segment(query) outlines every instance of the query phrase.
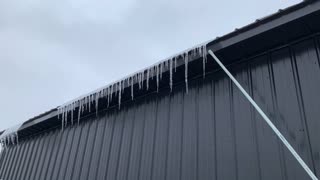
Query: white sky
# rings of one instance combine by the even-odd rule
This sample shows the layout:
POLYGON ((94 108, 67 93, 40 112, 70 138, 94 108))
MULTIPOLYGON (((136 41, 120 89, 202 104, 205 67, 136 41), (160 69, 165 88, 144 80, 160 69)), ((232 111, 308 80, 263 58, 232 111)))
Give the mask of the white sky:
POLYGON ((270 0, 266 1, 250 0, 219 1, 207 0, 188 1, 184 0, 125 0, 119 1, 111 0, 0 0, 0 123, 0 131, 28 119, 102 86, 178 52, 195 45, 225 34, 254 21, 256 19, 275 12, 280 9, 297 3, 301 0, 270 0))

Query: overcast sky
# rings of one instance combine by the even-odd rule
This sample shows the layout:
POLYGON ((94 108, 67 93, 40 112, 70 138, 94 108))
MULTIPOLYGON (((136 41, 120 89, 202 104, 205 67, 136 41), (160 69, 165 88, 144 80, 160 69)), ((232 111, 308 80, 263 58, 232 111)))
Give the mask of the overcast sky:
POLYGON ((297 3, 301 0, 236 0, 232 1, 202 0, 191 1, 181 0, 43 0, 0 0, 0 131, 49 110, 70 100, 107 84, 122 77, 145 67, 187 48, 225 34, 254 21, 256 19, 275 12, 280 9, 297 3))

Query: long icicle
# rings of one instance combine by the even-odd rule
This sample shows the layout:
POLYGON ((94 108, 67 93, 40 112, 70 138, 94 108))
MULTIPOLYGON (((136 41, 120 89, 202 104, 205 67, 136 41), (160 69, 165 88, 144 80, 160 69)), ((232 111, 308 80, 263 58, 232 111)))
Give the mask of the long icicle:
POLYGON ((169 60, 170 76, 170 91, 172 92, 173 81, 173 77, 171 76, 173 76, 172 67, 172 59, 169 60))
POLYGON ((95 104, 96 116, 98 116, 98 109, 100 94, 100 92, 98 92, 97 94, 96 92, 95 99, 95 104))
POLYGON ((163 68, 163 63, 160 63, 160 80, 162 80, 163 68))
POLYGON ((176 56, 174 59, 175 72, 176 72, 177 64, 177 62, 178 58, 176 56))
POLYGON ((134 91, 133 93, 134 87, 134 78, 132 75, 131 80, 131 97, 133 101, 134 95, 134 91))
POLYGON ((186 92, 188 95, 188 52, 186 52, 184 57, 185 65, 185 78, 186 92))
POLYGON ((73 116, 74 108, 74 103, 72 103, 71 106, 71 125, 73 125, 73 118, 74 114, 73 116))
POLYGON ((143 70, 141 73, 141 84, 143 90, 144 84, 144 77, 145 75, 143 70))
POLYGON ((122 82, 119 82, 118 91, 118 99, 119 97, 118 102, 118 107, 120 110, 121 104, 121 96, 122 86, 121 88, 122 82))
POLYGON ((149 90, 149 81, 150 73, 150 69, 147 69, 147 73, 146 84, 147 90, 149 90))
MULTIPOLYGON (((206 68, 206 55, 205 57, 203 53, 202 55, 199 51, 200 56, 202 56, 202 58, 203 62, 202 60, 203 66, 203 78, 205 78, 205 76, 206 70, 205 72, 206 68)), ((200 49, 202 48, 201 46, 200 49)))
POLYGON ((246 91, 234 77, 229 71, 221 62, 210 49, 209 52, 209 53, 217 63, 229 77, 247 99, 262 117, 265 121, 278 137, 287 148, 292 154, 302 167, 305 170, 312 180, 318 180, 318 179, 308 166, 299 155, 291 145, 277 128, 268 117, 256 103, 246 91))
POLYGON ((79 103, 78 116, 78 122, 77 122, 79 126, 80 119, 82 108, 82 100, 80 100, 79 103))
POLYGON ((156 74, 157 88, 157 93, 159 90, 159 65, 157 65, 156 68, 156 74))

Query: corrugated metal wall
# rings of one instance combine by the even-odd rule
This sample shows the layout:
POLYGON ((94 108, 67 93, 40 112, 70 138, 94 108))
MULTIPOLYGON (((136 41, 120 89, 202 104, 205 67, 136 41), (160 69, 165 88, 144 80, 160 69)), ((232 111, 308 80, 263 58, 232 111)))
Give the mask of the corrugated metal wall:
MULTIPOLYGON (((0 158, 0 178, 7 180, 62 180, 106 179, 110 180, 131 179, 158 180, 162 179, 179 180, 211 179, 228 180, 295 180, 309 179, 307 175, 262 119, 252 108, 243 96, 223 73, 217 72, 203 79, 199 78, 190 82, 189 94, 185 94, 184 85, 175 88, 173 93, 166 92, 142 98, 124 106, 121 111, 115 110, 106 114, 100 114, 99 118, 93 117, 85 123, 63 130, 53 130, 22 142, 17 146, 4 150, 0 158)), ((235 65, 233 71, 236 77, 273 121, 310 167, 319 175, 320 171, 320 162, 319 157, 320 147, 319 134, 320 124, 320 75, 318 39, 312 38, 253 58, 244 63, 235 65)))

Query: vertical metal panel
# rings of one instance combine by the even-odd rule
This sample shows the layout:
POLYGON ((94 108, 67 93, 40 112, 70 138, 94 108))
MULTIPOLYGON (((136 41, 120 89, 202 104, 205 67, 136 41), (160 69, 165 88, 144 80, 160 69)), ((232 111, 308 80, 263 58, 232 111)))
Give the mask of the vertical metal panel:
POLYGON ((63 151, 64 151, 63 155, 61 157, 61 161, 59 169, 60 169, 58 174, 57 176, 58 178, 56 179, 64 179, 65 172, 67 168, 68 162, 71 155, 71 146, 75 138, 74 139, 75 133, 75 128, 72 128, 67 137, 66 138, 66 143, 65 147, 63 151))
MULTIPOLYGON (((189 94, 186 94, 184 84, 175 87, 173 93, 166 89, 158 94, 144 97, 123 105, 120 111, 116 109, 108 112, 101 112, 97 118, 94 114, 82 123, 67 127, 63 130, 52 130, 23 141, 18 145, 9 147, 2 152, 0 159, 0 179, 46 179, 51 180, 64 179, 68 180, 89 179, 140 179, 144 180, 177 179, 212 179, 263 180, 276 179, 280 180, 293 179, 308 179, 307 175, 260 117, 252 108, 242 95, 222 72, 216 72, 204 79, 200 78, 189 81, 189 94)), ((319 123, 320 111, 320 78, 319 39, 312 38, 283 48, 272 51, 231 67, 232 72, 272 120, 311 168, 319 175, 320 163, 319 123)))
POLYGON ((90 169, 90 164, 93 151, 94 144, 96 139, 97 128, 99 123, 98 121, 93 121, 91 122, 90 123, 89 133, 87 136, 87 142, 85 145, 85 151, 83 157, 82 166, 81 168, 80 175, 79 179, 87 179, 88 173, 88 172, 90 169))
POLYGON ((115 118, 114 114, 110 114, 109 116, 108 114, 105 120, 106 121, 105 134, 103 138, 103 144, 102 146, 100 158, 97 170, 97 174, 95 175, 95 179, 105 179, 105 175, 109 165, 110 159, 111 146, 113 138, 114 127, 115 123, 114 122, 115 118))
MULTIPOLYGON (((232 98, 232 118, 234 126, 234 131, 236 151, 237 162, 238 174, 238 180, 255 179, 259 179, 260 176, 259 161, 257 148, 255 120, 252 117, 254 110, 251 106, 247 100, 238 89, 237 87, 232 84, 232 90, 231 88, 232 98)), ((239 67, 239 71, 235 77, 243 86, 247 92, 251 92, 249 85, 250 86, 248 69, 244 65, 244 68, 239 67)))
POLYGON ((68 142, 71 135, 72 137, 71 132, 71 128, 69 127, 70 128, 65 128, 61 133, 60 131, 62 137, 61 139, 61 143, 58 149, 57 155, 54 161, 55 161, 51 175, 50 179, 53 180, 58 179, 59 172, 61 168, 62 163, 64 154, 66 153, 66 148, 67 140, 68 142))
POLYGON ((185 87, 180 87, 178 91, 173 92, 170 99, 170 107, 168 135, 167 166, 167 179, 180 179, 181 175, 181 166, 182 158, 181 160, 182 154, 182 133, 183 125, 182 127, 183 117, 183 99, 182 92, 184 88, 185 87))
POLYGON ((0 176, 3 176, 4 166, 5 168, 8 156, 8 149, 3 149, 1 152, 1 159, 0 164, 1 162, 0 166, 1 164, 0 169, 0 176))
POLYGON ((33 140, 32 142, 30 141, 26 141, 24 142, 26 145, 26 149, 24 154, 21 160, 20 168, 19 168, 17 173, 15 177, 17 177, 14 179, 19 179, 21 176, 22 172, 24 169, 25 167, 26 169, 26 165, 25 165, 28 160, 29 156, 29 152, 30 152, 32 148, 32 144, 33 140))
MULTIPOLYGON (((274 80, 275 86, 276 100, 278 115, 280 115, 275 118, 279 121, 278 128, 292 145, 299 153, 301 157, 305 160, 310 167, 310 160, 308 156, 309 149, 308 142, 308 138, 304 131, 303 118, 301 115, 299 102, 298 102, 296 90, 297 90, 296 83, 294 75, 294 71, 292 63, 293 59, 292 59, 288 48, 285 48, 271 54, 273 60, 272 62, 273 72, 275 77, 274 80)), ((289 152, 285 149, 284 153, 285 157, 285 163, 287 175, 288 179, 306 179, 309 177, 305 174, 303 169, 299 167, 297 162, 289 152)))
POLYGON ((235 138, 233 133, 232 122, 231 117, 232 111, 230 103, 231 99, 230 94, 230 88, 231 82, 227 78, 222 78, 215 82, 214 81, 215 91, 215 106, 216 136, 217 170, 217 179, 226 179, 235 180, 237 176, 237 168, 235 143, 235 138))
MULTIPOLYGON (((70 178, 74 180, 78 180, 80 178, 80 174, 82 169, 83 159, 84 159, 85 149, 87 144, 87 140, 90 132, 89 129, 90 129, 90 125, 92 125, 92 123, 87 123, 82 125, 83 127, 82 132, 80 136, 80 140, 77 151, 77 157, 76 155, 74 166, 70 176, 70 178)), ((91 133, 93 133, 92 131, 91 133)))
POLYGON ((293 48, 294 52, 295 52, 297 72, 298 76, 299 87, 298 89, 303 106, 303 114, 306 121, 306 129, 305 131, 309 133, 312 157, 313 162, 317 174, 320 174, 320 158, 319 154, 320 150, 320 145, 319 141, 320 133, 319 131, 320 123, 319 119, 320 115, 319 106, 320 108, 320 98, 319 94, 320 90, 319 82, 320 84, 319 57, 319 46, 315 48, 317 41, 309 40, 296 45, 293 48))
POLYGON ((136 108, 134 120, 133 124, 133 129, 131 151, 129 163, 129 167, 127 177, 128 178, 132 180, 139 180, 139 173, 141 165, 141 159, 143 155, 142 152, 142 148, 144 132, 145 122, 145 106, 140 103, 135 103, 136 108))
POLYGON ((151 179, 152 175, 153 154, 154 150, 155 143, 154 142, 156 131, 156 121, 157 113, 156 109, 157 107, 157 103, 156 98, 152 97, 148 99, 147 99, 145 103, 146 108, 145 115, 145 121, 144 136, 142 148, 142 153, 143 155, 141 160, 140 175, 140 179, 143 180, 147 180, 151 179))
POLYGON ((21 146, 21 151, 19 157, 17 159, 16 163, 16 167, 14 168, 12 168, 12 174, 9 176, 12 177, 14 179, 16 179, 18 173, 21 168, 25 157, 25 153, 26 151, 28 146, 26 145, 29 143, 24 142, 18 145, 21 146))
POLYGON ((100 160, 99 160, 101 156, 102 146, 105 139, 104 138, 106 126, 106 119, 104 118, 99 118, 98 124, 95 141, 92 152, 91 159, 89 166, 89 173, 87 179, 95 179, 99 165, 100 160))
POLYGON ((54 146, 58 146, 56 144, 57 134, 56 136, 56 131, 53 131, 50 138, 47 140, 46 141, 48 142, 47 149, 45 156, 45 159, 43 160, 42 169, 40 174, 38 180, 41 180, 46 178, 46 172, 47 174, 49 164, 52 158, 54 146))
MULTIPOLYGON (((283 156, 281 144, 277 138, 272 131, 263 120, 257 112, 253 112, 253 116, 255 125, 256 136, 256 140, 258 147, 257 149, 259 164, 258 164, 261 176, 261 179, 285 179, 285 175, 283 169, 283 156)), ((257 103, 265 112, 271 119, 276 126, 280 125, 279 124, 276 119, 275 110, 276 109, 274 100, 273 81, 272 71, 271 67, 269 63, 268 55, 257 58, 251 65, 251 91, 253 97, 257 103)))
POLYGON ((62 136, 63 134, 59 131, 58 130, 55 132, 57 137, 56 138, 55 144, 54 144, 51 156, 50 157, 49 163, 47 167, 46 172, 44 176, 44 177, 48 179, 48 180, 51 179, 55 165, 57 159, 58 151, 62 144, 62 136))
POLYGON ((188 94, 184 93, 183 95, 184 101, 183 108, 184 108, 183 112, 182 137, 182 150, 181 152, 182 156, 181 162, 182 160, 181 171, 181 179, 197 179, 197 129, 198 131, 197 124, 197 98, 196 94, 198 93, 198 89, 197 86, 192 86, 194 84, 190 83, 190 86, 188 94))
POLYGON ((128 167, 130 160, 131 147, 132 143, 132 139, 133 127, 135 119, 134 110, 136 109, 133 105, 129 107, 124 109, 125 115, 124 115, 122 135, 121 136, 121 143, 119 147, 118 162, 115 176, 116 177, 112 179, 119 180, 123 180, 127 179, 128 167))
POLYGON ((198 132, 197 145, 198 151, 197 149, 197 154, 198 174, 197 179, 207 180, 216 179, 216 170, 217 166, 216 161, 216 146, 215 144, 216 140, 215 136, 216 132, 215 121, 214 93, 214 88, 212 80, 208 79, 209 80, 205 79, 204 82, 199 84, 199 88, 198 93, 202 95, 198 97, 198 101, 197 105, 198 113, 197 120, 198 118, 198 128, 197 126, 198 132))
POLYGON ((12 162, 15 156, 15 154, 18 148, 17 147, 15 148, 11 148, 11 151, 13 151, 9 154, 6 166, 4 167, 3 174, 4 177, 7 177, 8 172, 13 165, 14 167, 14 164, 12 162))
POLYGON ((34 180, 35 178, 35 173, 40 170, 38 170, 40 162, 39 162, 41 154, 42 154, 45 148, 44 143, 45 145, 45 141, 47 141, 47 135, 45 134, 44 136, 43 134, 41 138, 40 136, 40 141, 38 146, 39 148, 39 152, 38 150, 36 154, 35 154, 33 163, 31 173, 29 177, 29 179, 30 179, 34 180))
POLYGON ((76 125, 77 127, 75 132, 74 135, 73 141, 71 147, 70 153, 69 155, 64 177, 63 179, 71 179, 72 175, 73 172, 75 167, 75 163, 78 151, 78 146, 79 148, 81 134, 84 128, 83 125, 76 125))
POLYGON ((38 163, 38 168, 35 172, 34 180, 38 180, 42 171, 43 171, 43 167, 44 167, 43 165, 45 161, 45 157, 49 155, 48 152, 49 145, 51 144, 50 142, 54 136, 54 133, 53 135, 51 131, 50 133, 48 133, 44 139, 43 149, 39 160, 38 163))
POLYGON ((121 148, 123 138, 123 133, 125 118, 124 120, 125 114, 123 113, 119 113, 121 114, 115 114, 116 118, 115 116, 114 126, 116 126, 114 128, 112 140, 112 144, 110 146, 110 152, 108 169, 106 169, 105 174, 106 179, 116 179, 117 177, 119 167, 119 163, 121 148))
POLYGON ((157 121, 156 122, 156 127, 154 141, 153 163, 152 168, 152 174, 151 178, 154 179, 165 179, 166 169, 167 154, 167 150, 168 130, 169 130, 168 123, 168 118, 170 106, 169 101, 170 96, 166 94, 165 95, 161 94, 159 97, 157 110, 156 117, 157 121))

